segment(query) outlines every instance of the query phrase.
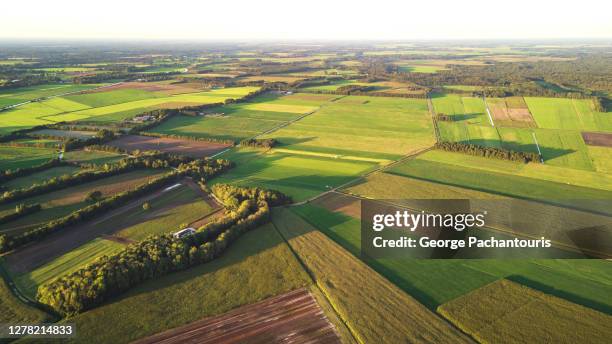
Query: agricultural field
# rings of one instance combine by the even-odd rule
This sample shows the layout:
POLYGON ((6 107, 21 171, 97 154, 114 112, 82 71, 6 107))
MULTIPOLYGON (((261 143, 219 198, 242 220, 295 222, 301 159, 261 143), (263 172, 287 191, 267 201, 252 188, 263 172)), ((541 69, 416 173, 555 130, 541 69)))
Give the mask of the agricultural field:
POLYGON ((23 105, 0 113, 0 135, 19 129, 58 122, 85 121, 95 123, 108 123, 119 122, 146 111, 162 108, 173 108, 222 102, 231 98, 239 98, 257 89, 256 87, 244 87, 221 89, 217 89, 209 91, 195 90, 191 93, 169 94, 164 93, 165 86, 161 85, 149 91, 150 87, 143 89, 135 88, 117 89, 109 88, 104 91, 50 99, 23 105))
MULTIPOLYGON (((4 323, 14 322, 25 323, 42 323, 54 320, 49 314, 30 305, 26 305, 23 301, 17 298, 12 292, 5 279, 6 274, 2 265, 0 265, 0 309, 3 309, 0 313, 0 320, 4 323)), ((0 264, 2 264, 2 260, 0 258, 0 264)))
POLYGON ((94 88, 100 85, 84 85, 62 84, 47 84, 45 85, 41 85, 4 90, 0 91, 0 109, 7 106, 10 106, 42 98, 55 96, 63 94, 82 91, 94 88))
POLYGON ((119 343, 127 342, 192 322, 205 317, 219 315, 238 307, 260 301, 292 290, 310 285, 311 281, 270 223, 245 234, 221 257, 209 263, 184 271, 172 274, 153 281, 145 282, 112 302, 74 317, 70 321, 76 323, 80 331, 76 342, 119 343))
POLYGON ((502 279, 440 306, 437 310, 465 332, 469 334, 481 343, 512 342, 580 342, 588 338, 588 343, 607 343, 612 335, 612 331, 608 325, 612 320, 612 316, 551 296, 510 281, 502 279))
POLYGON ((14 179, 4 183, 1 185, 10 190, 29 187, 33 185, 42 183, 52 178, 56 178, 65 175, 71 175, 76 173, 82 170, 78 167, 70 165, 65 166, 61 166, 55 167, 26 176, 14 179))
MULTIPOLYGON (((605 313, 612 313, 612 304, 607 296, 610 292, 609 262, 602 260, 513 259, 509 260, 479 259, 468 260, 450 259, 446 260, 410 259, 368 259, 367 264, 403 290, 434 311, 440 306, 463 295, 502 278, 509 278, 516 282, 605 313)), ((346 211, 349 201, 342 197, 336 197, 330 200, 323 200, 293 208, 292 211, 356 256, 360 257, 360 220, 355 212, 346 211), (344 207, 337 206, 345 203, 344 207)), ((353 208, 359 206, 354 203, 353 208)))
POLYGON ((109 145, 123 149, 129 152, 136 150, 144 151, 145 150, 155 150, 169 153, 185 155, 190 157, 199 158, 214 155, 228 148, 231 145, 220 143, 216 143, 203 141, 180 139, 153 137, 149 136, 131 135, 126 135, 109 143, 109 145))
POLYGON ((408 154, 431 146, 434 142, 433 128, 426 100, 396 98, 351 96, 345 96, 328 103, 323 104, 320 109, 298 121, 262 137, 273 138, 280 142, 280 147, 291 151, 319 153, 353 157, 370 158, 374 161, 393 160, 408 154))
POLYGON ((14 211, 16 205, 24 203, 29 204, 39 203, 43 209, 35 213, 4 224, 0 225, 0 233, 20 233, 36 227, 49 221, 66 215, 89 204, 85 199, 88 192, 95 190, 102 192, 103 198, 129 189, 161 175, 165 171, 159 170, 140 170, 131 172, 94 181, 52 192, 5 204, 0 206, 0 214, 4 215, 14 211))
MULTIPOLYGON (((249 160, 219 177, 214 179, 212 183, 229 183, 247 186, 256 186, 280 191, 292 197, 294 201, 301 201, 317 195, 330 189, 339 186, 376 167, 377 165, 364 161, 345 160, 326 157, 292 154, 273 151, 265 153, 253 154, 246 153, 249 160)), ((240 153, 232 153, 240 159, 240 153)), ((220 158, 226 158, 222 154, 220 158)))
MULTIPOLYGON (((459 122, 465 124, 474 124, 486 126, 491 126, 486 111, 486 106, 482 98, 471 97, 467 97, 451 94, 445 94, 443 95, 436 95, 432 97, 432 100, 436 114, 443 114, 451 116, 454 122, 459 122)), ((439 123, 443 125, 447 123, 439 123)))
POLYGON ((303 97, 299 94, 285 97, 271 96, 262 96, 245 103, 228 105, 213 109, 209 109, 204 116, 179 116, 175 117, 148 131, 153 133, 210 138, 237 141, 253 137, 280 126, 305 114, 316 110, 320 104, 328 100, 329 96, 321 96, 303 97))
POLYGON ((27 168, 39 165, 57 157, 58 154, 56 149, 29 147, 21 147, 1 146, 0 144, 0 170, 14 170, 20 168, 27 168))
POLYGON ((592 101, 585 99, 544 98, 534 97, 525 97, 525 100, 532 115, 539 128, 576 130, 597 131, 612 131, 612 117, 607 113, 597 112, 592 101))
POLYGON ((64 153, 64 160, 74 163, 81 164, 87 164, 102 165, 108 163, 114 163, 126 157, 124 155, 112 152, 99 151, 79 150, 75 150, 73 151, 69 151, 64 153))

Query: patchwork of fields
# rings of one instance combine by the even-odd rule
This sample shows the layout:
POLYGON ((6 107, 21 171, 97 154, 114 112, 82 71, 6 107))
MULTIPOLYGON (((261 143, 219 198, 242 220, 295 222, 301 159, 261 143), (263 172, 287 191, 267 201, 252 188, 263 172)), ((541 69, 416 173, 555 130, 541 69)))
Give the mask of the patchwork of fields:
POLYGON ((222 102, 231 98, 239 98, 259 88, 255 87, 244 87, 217 89, 206 91, 202 89, 189 89, 191 93, 184 93, 174 94, 172 88, 159 90, 148 90, 137 83, 134 88, 106 89, 102 92, 97 92, 59 97, 26 104, 0 113, 0 134, 5 134, 9 132, 34 126, 60 122, 83 121, 102 124, 122 121, 143 112, 160 108, 173 108, 222 102))

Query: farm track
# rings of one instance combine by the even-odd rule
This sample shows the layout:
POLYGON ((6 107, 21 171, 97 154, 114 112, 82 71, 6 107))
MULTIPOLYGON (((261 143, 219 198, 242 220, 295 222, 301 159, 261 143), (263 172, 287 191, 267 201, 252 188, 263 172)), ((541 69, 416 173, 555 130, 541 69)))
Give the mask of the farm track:
POLYGON ((299 289, 259 302, 238 308, 222 315, 203 319, 184 326, 160 333, 134 342, 136 344, 169 343, 199 343, 203 344, 212 343, 289 343, 293 344, 308 343, 341 343, 336 331, 312 296, 306 289, 299 289))
POLYGON ((86 223, 70 227, 52 234, 42 242, 37 242, 26 246, 6 256, 5 260, 13 273, 19 274, 31 271, 37 267, 42 265, 54 258, 58 257, 94 239, 104 235, 111 235, 119 229, 113 228, 96 228, 96 226, 113 217, 125 214, 130 210, 141 205, 142 203, 150 201, 162 195, 166 191, 163 189, 130 202, 124 205, 86 223))

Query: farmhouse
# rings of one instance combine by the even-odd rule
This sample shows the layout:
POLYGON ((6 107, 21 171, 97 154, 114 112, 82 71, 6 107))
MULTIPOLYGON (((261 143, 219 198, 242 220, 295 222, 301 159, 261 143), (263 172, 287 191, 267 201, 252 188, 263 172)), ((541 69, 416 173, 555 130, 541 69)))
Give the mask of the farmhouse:
POLYGON ((192 235, 196 233, 196 231, 194 228, 190 227, 183 229, 173 234, 173 237, 178 239, 186 237, 192 235))

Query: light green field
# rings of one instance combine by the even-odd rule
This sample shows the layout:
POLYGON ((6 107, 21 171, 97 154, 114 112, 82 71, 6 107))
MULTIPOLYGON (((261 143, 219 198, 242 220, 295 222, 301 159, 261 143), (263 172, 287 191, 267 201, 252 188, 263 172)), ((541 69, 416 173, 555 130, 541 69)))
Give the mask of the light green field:
POLYGON ((375 97, 347 96, 332 102, 324 103, 319 110, 310 115, 279 130, 263 136, 276 139, 281 142, 281 147, 289 150, 304 151, 392 160, 420 149, 428 147, 434 144, 433 128, 426 101, 418 99, 375 97))
POLYGON ((403 72, 424 73, 436 73, 439 71, 444 70, 448 70, 448 69, 441 66, 429 65, 401 65, 400 67, 399 65, 399 70, 403 72))
POLYGON ((337 186, 344 184, 377 165, 371 163, 309 156, 270 152, 271 153, 263 153, 258 157, 251 156, 249 160, 241 164, 219 177, 214 179, 212 183, 229 183, 238 185, 257 186, 280 191, 292 197, 294 201, 302 201, 337 186))
POLYGON ((59 166, 29 175, 11 180, 1 185, 9 189, 17 189, 26 187, 30 187, 32 185, 44 182, 54 177, 58 177, 64 175, 70 175, 80 170, 78 167, 72 166, 59 166))
POLYGON ((431 151, 417 157, 392 167, 388 173, 436 182, 448 185, 457 186, 515 197, 550 201, 562 199, 604 199, 612 197, 612 176, 606 174, 539 164, 525 164, 484 158, 455 153, 439 151, 431 151))
POLYGON ((78 343, 126 343, 136 339, 186 324, 205 317, 222 314, 237 307, 249 304, 311 284, 310 280, 281 238, 271 225, 266 225, 243 235, 220 257, 211 262, 184 271, 171 274, 139 285, 111 302, 70 319, 78 327, 79 335, 74 339, 78 343))
POLYGON ((15 281, 19 288, 24 294, 33 299, 35 298, 38 286, 52 281, 53 280, 73 272, 91 263, 96 259, 104 255, 111 255, 123 249, 126 245, 107 240, 98 238, 47 263, 28 273, 16 276, 15 281))
MULTIPOLYGON (((366 262, 392 282, 434 311, 440 305, 501 278, 508 278, 528 286, 607 313, 612 312, 612 302, 608 296, 612 290, 612 263, 602 260, 508 259, 504 260, 484 259, 471 259, 465 260, 453 259, 377 259, 366 262)), ((328 210, 308 203, 291 209, 355 255, 360 256, 360 220, 341 213, 335 213, 328 210)))
MULTIPOLYGON (((0 107, 5 105, 3 104, 3 100, 10 99, 15 100, 14 104, 20 103, 25 101, 62 94, 90 89, 96 87, 101 86, 101 84, 75 85, 77 84, 48 84, 44 85, 41 85, 10 89, 0 91, 0 107)), ((5 104, 9 106, 13 104, 5 104)))
POLYGON ((451 94, 446 94, 442 95, 437 95, 431 98, 432 100, 436 114, 443 114, 453 116, 453 123, 458 122, 473 124, 479 124, 485 126, 490 126, 490 122, 486 113, 486 108, 482 98, 472 97, 467 97, 451 94))
POLYGON ((612 131, 612 116, 608 113, 595 112, 592 100, 580 99, 554 98, 525 97, 525 100, 539 128, 602 131, 612 131))
POLYGON ((294 96, 283 97, 263 96, 246 103, 228 105, 214 109, 206 110, 210 113, 223 113, 223 116, 179 116, 175 117, 148 131, 156 133, 180 135, 199 137, 209 137, 237 141, 255 136, 264 132, 270 130, 298 117, 303 113, 313 111, 322 101, 326 101, 328 97, 316 98, 312 100, 304 99, 294 96))
POLYGON ((0 170, 13 170, 19 168, 26 168, 38 165, 57 157, 56 149, 28 147, 18 147, 0 146, 0 170))
POLYGON ((595 171, 603 173, 612 174, 612 148, 608 147, 588 146, 587 150, 593 164, 595 171))
POLYGON ((255 87, 238 87, 236 88, 218 89, 206 92, 187 93, 167 96, 159 96, 149 92, 138 90, 118 90, 112 91, 70 96, 66 98, 55 98, 33 103, 26 104, 0 113, 0 135, 16 130, 33 126, 65 121, 112 122, 121 121, 146 111, 158 108, 178 108, 186 106, 198 105, 222 102, 229 98, 238 98, 259 88, 255 87))

